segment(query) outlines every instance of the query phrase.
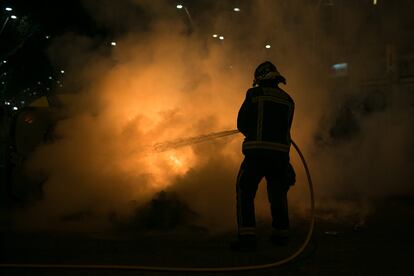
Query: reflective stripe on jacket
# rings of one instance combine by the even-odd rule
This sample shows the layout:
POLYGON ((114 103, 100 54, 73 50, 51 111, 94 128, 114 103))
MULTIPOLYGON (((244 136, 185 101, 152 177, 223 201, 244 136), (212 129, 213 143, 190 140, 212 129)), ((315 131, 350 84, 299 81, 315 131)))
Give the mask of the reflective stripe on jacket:
POLYGON ((254 150, 267 150, 274 151, 289 152, 291 141, 290 132, 294 111, 294 103, 291 97, 281 89, 277 87, 259 87, 252 88, 247 91, 245 100, 242 105, 238 113, 237 126, 240 132, 242 132, 246 137, 243 143, 243 152, 254 150))

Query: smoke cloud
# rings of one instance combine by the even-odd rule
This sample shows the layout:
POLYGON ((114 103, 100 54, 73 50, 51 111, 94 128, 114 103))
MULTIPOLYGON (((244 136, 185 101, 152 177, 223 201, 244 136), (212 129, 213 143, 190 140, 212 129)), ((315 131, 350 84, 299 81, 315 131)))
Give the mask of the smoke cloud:
MULTIPOLYGON (((91 1, 84 1, 85 7, 97 23, 117 34, 117 46, 111 48, 104 38, 93 38, 74 33, 68 33, 55 39, 49 51, 52 61, 65 67, 64 96, 60 96, 65 116, 55 127, 56 140, 38 148, 28 163, 30 174, 44 176, 44 198, 26 211, 26 215, 42 226, 61 223, 64 216, 86 216, 88 226, 105 226, 113 215, 129 218, 137 207, 143 206, 161 191, 174 193, 198 215, 198 223, 212 230, 228 229, 235 226, 235 180, 241 160, 241 135, 221 139, 159 153, 152 151, 152 144, 225 130, 235 129, 237 112, 252 81, 253 70, 263 60, 272 60, 287 80, 286 91, 295 99, 296 109, 292 133, 307 158, 315 183, 319 208, 333 209, 337 218, 356 211, 342 200, 352 199, 364 206, 372 200, 391 194, 413 193, 410 183, 412 177, 413 151, 411 146, 413 109, 407 102, 408 95, 386 90, 383 106, 368 114, 360 105, 350 111, 359 131, 343 139, 332 136, 332 126, 341 125, 337 119, 345 104, 358 95, 354 90, 332 91, 329 54, 339 48, 320 29, 318 14, 320 7, 312 1, 256 1, 242 5, 240 14, 232 13, 222 1, 199 1, 197 10, 188 6, 191 18, 169 1, 108 1, 91 1), (212 33, 223 34, 224 40, 210 38, 212 33), (263 48, 266 43, 272 44, 271 50, 263 48)), ((306 180, 298 158, 292 151, 292 161, 297 173, 297 183, 289 194, 292 212, 305 213, 308 207, 306 180)), ((263 184, 256 200, 258 218, 267 218, 269 213, 263 184)), ((349 35, 363 19, 364 14, 353 14, 355 21, 344 35, 349 35)), ((361 49, 349 59, 356 59, 365 52, 361 49)))

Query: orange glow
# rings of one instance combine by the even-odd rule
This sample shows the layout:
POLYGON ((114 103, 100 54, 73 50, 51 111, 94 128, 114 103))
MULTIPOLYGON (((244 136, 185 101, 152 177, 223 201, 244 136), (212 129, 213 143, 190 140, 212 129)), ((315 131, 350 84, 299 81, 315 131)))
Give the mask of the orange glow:
POLYGON ((176 155, 172 154, 169 157, 169 158, 173 163, 176 169, 177 168, 182 168, 183 166, 183 162, 179 159, 178 159, 176 155))
POLYGON ((170 151, 162 153, 152 153, 148 155, 144 158, 144 161, 146 169, 151 175, 153 180, 152 187, 156 189, 162 189, 167 187, 172 183, 172 179, 177 176, 181 176, 188 172, 188 170, 196 165, 196 157, 190 147, 186 149, 183 149, 170 151))

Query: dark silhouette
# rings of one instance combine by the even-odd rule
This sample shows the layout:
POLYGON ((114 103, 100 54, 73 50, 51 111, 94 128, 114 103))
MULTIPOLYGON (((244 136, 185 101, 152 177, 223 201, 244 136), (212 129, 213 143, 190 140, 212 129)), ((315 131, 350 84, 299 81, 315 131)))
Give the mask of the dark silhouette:
POLYGON ((242 148, 245 158, 241 165, 237 180, 237 209, 238 239, 230 244, 232 250, 252 250, 256 248, 254 198, 260 181, 265 177, 267 184, 267 192, 271 208, 273 232, 270 239, 273 243, 282 244, 286 242, 288 237, 289 223, 287 197, 289 186, 295 183, 295 174, 289 162, 289 153, 291 141, 290 132, 294 111, 294 102, 290 96, 277 85, 281 83, 287 84, 285 79, 271 62, 265 61, 255 70, 253 87, 247 91, 246 97, 238 113, 237 124, 238 129, 245 137, 242 148))

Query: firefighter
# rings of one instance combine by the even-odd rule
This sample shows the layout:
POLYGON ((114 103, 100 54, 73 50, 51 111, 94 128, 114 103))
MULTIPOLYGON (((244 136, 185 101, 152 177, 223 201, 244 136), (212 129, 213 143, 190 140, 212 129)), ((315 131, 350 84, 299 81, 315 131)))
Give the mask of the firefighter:
POLYGON ((290 96, 277 85, 281 83, 286 84, 286 80, 271 62, 267 61, 258 66, 254 73, 253 87, 248 90, 244 101, 238 113, 237 124, 238 129, 245 137, 242 147, 242 151, 245 157, 238 174, 236 187, 238 236, 237 240, 231 243, 231 250, 255 250, 257 245, 255 226, 254 198, 260 182, 265 177, 267 184, 267 191, 272 217, 272 233, 269 240, 276 244, 286 244, 288 237, 289 223, 287 197, 289 186, 295 182, 295 175, 292 167, 289 162, 289 154, 291 142, 290 132, 294 111, 294 102, 290 96))

